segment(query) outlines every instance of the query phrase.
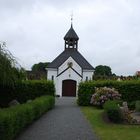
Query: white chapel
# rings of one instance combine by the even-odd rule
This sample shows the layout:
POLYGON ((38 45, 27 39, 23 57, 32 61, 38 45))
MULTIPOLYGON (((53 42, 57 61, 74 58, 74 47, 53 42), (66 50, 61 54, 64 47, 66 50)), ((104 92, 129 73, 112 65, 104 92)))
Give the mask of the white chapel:
POLYGON ((77 92, 79 83, 82 81, 86 81, 91 80, 94 73, 94 68, 89 63, 80 53, 78 50, 78 42, 79 38, 74 29, 72 23, 71 26, 69 30, 64 37, 65 44, 64 49, 64 51, 58 56, 48 65, 47 70, 47 76, 48 80, 53 80, 55 85, 56 91, 56 95, 63 96, 77 96, 77 92))

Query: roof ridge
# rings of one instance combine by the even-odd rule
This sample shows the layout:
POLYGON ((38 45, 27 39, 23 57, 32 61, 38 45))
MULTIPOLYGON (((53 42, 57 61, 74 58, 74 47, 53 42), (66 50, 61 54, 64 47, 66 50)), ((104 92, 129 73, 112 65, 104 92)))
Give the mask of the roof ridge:
POLYGON ((94 69, 90 63, 85 59, 79 51, 75 50, 69 51, 70 50, 65 50, 53 60, 52 63, 51 62, 48 66, 48 68, 57 68, 63 64, 69 57, 72 57, 77 64, 83 69, 87 69, 92 70, 94 69))

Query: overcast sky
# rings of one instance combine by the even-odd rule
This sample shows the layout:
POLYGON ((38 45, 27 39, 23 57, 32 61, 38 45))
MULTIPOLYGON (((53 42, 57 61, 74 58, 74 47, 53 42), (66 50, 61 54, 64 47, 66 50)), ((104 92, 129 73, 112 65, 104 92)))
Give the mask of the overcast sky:
POLYGON ((66 33, 70 27, 70 16, 73 10, 74 19, 73 24, 74 28, 77 33, 79 37, 79 51, 94 67, 98 65, 107 65, 112 68, 112 72, 118 75, 132 75, 138 70, 140 70, 140 0, 69 0, 71 1, 63 0, 0 0, 0 41, 6 42, 8 48, 17 59, 20 64, 25 68, 29 70, 34 63, 43 62, 50 62, 64 50, 64 42, 63 38, 66 33))

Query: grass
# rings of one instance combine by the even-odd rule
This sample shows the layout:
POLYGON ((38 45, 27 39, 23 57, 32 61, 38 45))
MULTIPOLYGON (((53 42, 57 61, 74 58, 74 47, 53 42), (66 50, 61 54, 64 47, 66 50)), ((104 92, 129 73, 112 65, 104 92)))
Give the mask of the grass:
POLYGON ((104 121, 103 120, 102 116, 103 110, 101 110, 91 107, 82 107, 82 110, 87 119, 90 123, 93 129, 93 130, 101 140, 140 140, 140 126, 138 125, 130 125, 116 124, 108 123, 104 121))

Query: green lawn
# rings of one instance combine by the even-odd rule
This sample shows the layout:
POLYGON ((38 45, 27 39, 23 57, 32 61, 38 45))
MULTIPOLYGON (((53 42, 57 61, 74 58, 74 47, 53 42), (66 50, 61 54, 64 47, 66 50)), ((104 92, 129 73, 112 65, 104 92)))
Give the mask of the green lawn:
POLYGON ((82 110, 86 117, 90 123, 93 129, 93 130, 101 140, 140 140, 140 126, 136 125, 128 125, 114 124, 109 123, 111 124, 109 124, 103 121, 102 116, 103 110, 101 110, 91 107, 82 107, 82 110))

